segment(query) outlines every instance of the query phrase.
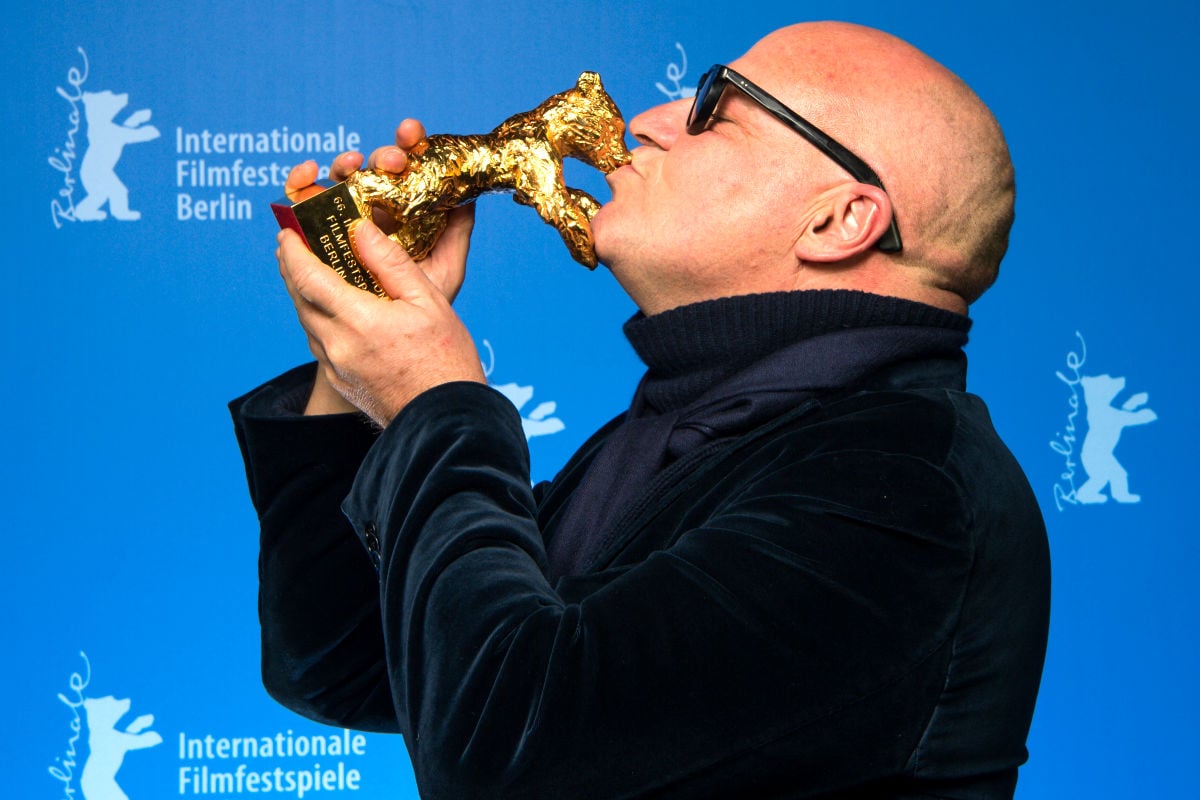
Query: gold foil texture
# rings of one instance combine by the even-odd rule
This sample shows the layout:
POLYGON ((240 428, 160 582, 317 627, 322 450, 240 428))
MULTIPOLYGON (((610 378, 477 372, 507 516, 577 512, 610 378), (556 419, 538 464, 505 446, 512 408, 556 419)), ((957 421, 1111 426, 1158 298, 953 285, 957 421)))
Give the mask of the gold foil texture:
POLYGON ((596 72, 583 72, 574 88, 554 95, 533 110, 511 116, 490 133, 479 135, 431 135, 410 151, 408 167, 400 174, 361 169, 345 181, 361 215, 368 218, 376 208, 395 221, 397 227, 390 235, 417 261, 427 256, 446 226, 448 211, 487 193, 512 191, 517 202, 534 208, 545 221, 557 228, 574 259, 592 269, 597 264, 590 223, 600 204, 584 191, 565 186, 562 159, 571 156, 607 173, 630 162, 631 156, 624 142, 625 122, 596 72))

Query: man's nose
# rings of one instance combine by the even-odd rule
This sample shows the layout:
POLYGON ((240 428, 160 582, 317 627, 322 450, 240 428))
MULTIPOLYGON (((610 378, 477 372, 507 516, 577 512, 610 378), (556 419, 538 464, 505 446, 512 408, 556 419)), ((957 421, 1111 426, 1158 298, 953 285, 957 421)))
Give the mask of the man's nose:
POLYGON ((691 103, 691 99, 682 99, 653 107, 635 116, 629 123, 628 130, 640 144, 654 146, 664 150, 669 150, 678 136, 683 135, 691 103))

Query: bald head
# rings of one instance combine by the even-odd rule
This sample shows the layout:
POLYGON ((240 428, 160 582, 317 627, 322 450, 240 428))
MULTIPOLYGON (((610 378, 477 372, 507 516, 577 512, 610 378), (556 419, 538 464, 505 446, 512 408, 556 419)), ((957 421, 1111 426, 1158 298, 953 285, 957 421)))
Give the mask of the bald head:
POLYGON ((925 292, 948 293, 970 304, 994 281, 1013 220, 1014 176, 1004 137, 993 115, 969 87, 950 71, 904 41, 880 31, 846 23, 822 22, 793 25, 768 35, 736 62, 737 68, 863 158, 878 173, 888 192, 904 243, 903 253, 888 258, 915 291, 894 293, 925 299, 925 292))

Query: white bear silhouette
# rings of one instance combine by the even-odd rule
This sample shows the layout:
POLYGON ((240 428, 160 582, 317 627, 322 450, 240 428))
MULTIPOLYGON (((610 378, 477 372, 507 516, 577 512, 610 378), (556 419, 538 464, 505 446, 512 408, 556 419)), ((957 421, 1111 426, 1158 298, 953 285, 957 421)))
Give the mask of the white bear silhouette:
POLYGON ((86 712, 90 753, 83 769, 80 784, 84 800, 128 800, 128 797, 117 783, 115 777, 123 762, 126 752, 156 746, 162 742, 161 736, 155 731, 145 731, 153 722, 153 715, 140 715, 122 731, 116 730, 116 724, 129 710, 130 700, 108 696, 100 698, 87 698, 82 702, 86 712))
POLYGON ((1113 499, 1121 503, 1138 503, 1141 497, 1129 492, 1127 472, 1116 459, 1114 451, 1122 431, 1126 426, 1147 424, 1157 419, 1156 413, 1147 408, 1141 408, 1148 400, 1148 393, 1138 393, 1130 398, 1119 408, 1112 405, 1112 401, 1125 387, 1125 378, 1106 375, 1080 377, 1084 391, 1088 429, 1082 446, 1080 459, 1089 479, 1077 490, 1076 497, 1079 503, 1094 504, 1107 502, 1109 498, 1100 492, 1108 484, 1113 499))
POLYGON ((540 403, 527 415, 522 411, 533 395, 535 388, 511 383, 500 385, 492 383, 490 379, 495 367, 495 353, 489 341, 485 339, 483 343, 489 358, 489 364, 481 364, 490 386, 506 397, 518 410, 521 415, 523 432, 527 441, 536 436, 553 434, 565 430, 565 425, 558 417, 550 416, 556 412, 556 403, 549 401, 540 403))
POLYGON ((565 425, 558 417, 549 416, 556 411, 556 403, 551 401, 540 403, 526 416, 523 411, 524 406, 533 397, 533 386, 520 386, 514 382, 502 385, 491 384, 493 388, 505 396, 522 414, 522 424, 523 432, 527 440, 536 436, 557 433, 564 429, 565 425))
POLYGON ((106 202, 113 217, 119 220, 138 220, 141 214, 129 208, 127 187, 117 177, 115 167, 126 144, 149 141, 159 137, 160 133, 156 126, 143 124, 150 118, 150 110, 143 109, 131 114, 122 125, 115 124, 114 118, 127 104, 129 95, 104 92, 84 92, 82 96, 87 124, 88 147, 80 167, 80 180, 88 194, 75 206, 74 215, 77 220, 90 221, 106 219, 107 215, 101 208, 106 202))

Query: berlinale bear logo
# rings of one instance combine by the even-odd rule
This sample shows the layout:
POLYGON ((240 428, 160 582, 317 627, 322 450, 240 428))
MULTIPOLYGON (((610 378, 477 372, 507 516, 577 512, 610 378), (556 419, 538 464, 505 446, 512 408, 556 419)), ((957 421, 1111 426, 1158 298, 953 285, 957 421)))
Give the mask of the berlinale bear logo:
POLYGON ((126 145, 149 141, 159 137, 160 133, 156 127, 145 124, 151 112, 145 109, 134 112, 121 125, 114 122, 117 113, 128 104, 128 95, 104 91, 100 92, 85 92, 82 97, 86 114, 88 146, 80 168, 80 179, 87 194, 75 207, 75 219, 83 221, 103 220, 107 215, 101 208, 107 202, 109 211, 115 219, 129 221, 140 219, 140 213, 130 209, 128 202, 128 189, 116 174, 115 167, 126 145))
POLYGON ((1128 473, 1116 457, 1115 450, 1123 432, 1127 427, 1149 424, 1157 419, 1156 413, 1146 406, 1150 396, 1145 392, 1136 392, 1118 406, 1114 404, 1126 385, 1126 379, 1105 374, 1097 375, 1082 374, 1086 358, 1086 344, 1081 334, 1076 332, 1080 345, 1079 351, 1070 351, 1066 359, 1068 372, 1057 371, 1056 375, 1070 390, 1067 425, 1050 443, 1050 448, 1064 458, 1064 470, 1054 488, 1055 506, 1061 511, 1068 505, 1089 505, 1106 503, 1110 498, 1123 504, 1140 502, 1141 496, 1130 491, 1128 473), (1087 427, 1081 435, 1077 421, 1081 406, 1080 389, 1087 427), (1076 469, 1081 465, 1088 479, 1076 488, 1076 469), (1082 437, 1082 443, 1077 452, 1076 444, 1082 437))
POLYGON ((71 711, 69 727, 71 734, 64 752, 49 769, 50 775, 62 784, 63 797, 72 798, 78 790, 85 800, 130 800, 115 778, 129 751, 149 748, 162 744, 162 738, 157 732, 146 730, 153 725, 154 717, 149 714, 139 715, 121 731, 117 726, 130 709, 131 701, 110 696, 90 697, 86 692, 92 678, 90 662, 84 652, 79 652, 84 668, 71 674, 68 684, 70 692, 57 694, 58 699, 71 711), (88 754, 78 777, 76 771, 80 757, 79 741, 86 725, 88 754))
POLYGON ((1112 402, 1125 386, 1125 378, 1106 375, 1094 376, 1083 375, 1080 379, 1087 409, 1088 431, 1082 446, 1081 461, 1089 479, 1077 490, 1076 499, 1082 504, 1104 503, 1109 499, 1101 491, 1107 486, 1113 499, 1122 503, 1137 503, 1141 497, 1129 491, 1127 472, 1116 459, 1115 449, 1123 429, 1129 426, 1146 424, 1158 418, 1152 410, 1143 407, 1148 400, 1148 395, 1144 392, 1133 395, 1118 408, 1112 402))
POLYGON ((130 700, 107 696, 99 698, 87 698, 83 701, 88 727, 89 756, 83 768, 80 784, 85 800, 127 800, 127 796, 116 782, 116 775, 128 751, 148 748, 161 744, 162 738, 157 732, 144 730, 153 724, 153 715, 146 714, 136 717, 122 732, 115 727, 130 708, 130 700))
POLYGON ((84 91, 88 75, 88 64, 85 50, 77 48, 83 65, 69 69, 65 87, 59 86, 56 93, 70 104, 69 126, 64 142, 48 160, 49 165, 62 175, 62 185, 51 205, 53 223, 59 228, 66 222, 103 220, 110 216, 117 220, 130 221, 140 219, 140 213, 130 208, 128 189, 118 176, 116 168, 126 146, 158 139, 161 131, 148 123, 151 113, 147 108, 134 111, 118 124, 117 119, 128 104, 128 95, 108 91, 84 91), (86 148, 77 169, 80 143, 77 138, 85 122, 86 148), (86 193, 81 199, 75 199, 79 183, 86 193))
POLYGON ((495 367, 495 354, 489 341, 485 339, 483 343, 489 355, 489 363, 484 366, 485 375, 489 381, 489 385, 507 398, 518 410, 521 415, 523 432, 527 441, 533 437, 553 434, 565 430, 565 425, 558 417, 553 416, 557 407, 554 401, 541 402, 531 411, 526 411, 525 407, 534 394, 534 387, 515 383, 499 384, 492 383, 490 379, 495 367))

